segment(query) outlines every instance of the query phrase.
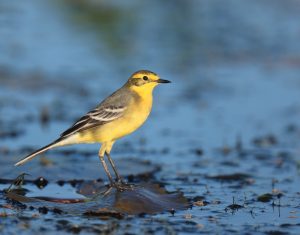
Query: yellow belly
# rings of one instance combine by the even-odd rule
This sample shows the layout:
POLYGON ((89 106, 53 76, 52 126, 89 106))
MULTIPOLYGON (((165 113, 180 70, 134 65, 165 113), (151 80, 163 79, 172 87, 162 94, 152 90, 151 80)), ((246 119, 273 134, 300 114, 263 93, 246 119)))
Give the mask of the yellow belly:
POLYGON ((85 131, 81 133, 78 133, 77 138, 77 143, 93 143, 98 142, 100 143, 114 141, 133 132, 141 126, 145 121, 149 115, 152 107, 152 99, 147 100, 141 100, 138 102, 132 102, 129 106, 125 112, 123 116, 113 121, 99 126, 85 131))

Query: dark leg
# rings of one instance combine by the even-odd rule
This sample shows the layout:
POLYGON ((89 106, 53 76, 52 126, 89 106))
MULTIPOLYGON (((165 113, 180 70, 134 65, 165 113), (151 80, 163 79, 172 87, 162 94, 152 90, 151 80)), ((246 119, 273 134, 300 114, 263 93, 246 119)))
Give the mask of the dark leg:
POLYGON ((113 178, 112 177, 105 162, 104 157, 105 156, 101 156, 99 155, 100 160, 107 175, 109 179, 111 186, 115 185, 114 184, 113 178))
POLYGON ((116 176, 117 182, 123 183, 121 178, 112 159, 109 153, 105 152, 106 155, 111 165, 116 176))
POLYGON ((107 157, 115 173, 117 179, 117 183, 114 184, 114 186, 117 190, 121 192, 127 190, 132 190, 134 189, 133 185, 128 184, 124 183, 122 179, 118 173, 118 172, 112 159, 109 153, 106 152, 107 157))

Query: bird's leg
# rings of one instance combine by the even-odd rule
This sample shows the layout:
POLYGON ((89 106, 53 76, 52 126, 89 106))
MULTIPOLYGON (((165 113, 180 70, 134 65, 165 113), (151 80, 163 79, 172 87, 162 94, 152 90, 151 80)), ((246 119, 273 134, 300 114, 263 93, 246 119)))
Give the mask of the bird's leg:
POLYGON ((119 174, 113 161, 110 155, 111 154, 106 151, 105 153, 111 165, 116 176, 117 182, 123 184, 123 182, 119 174))
POLYGON ((113 160, 112 159, 110 155, 111 150, 113 145, 115 141, 110 141, 105 143, 105 153, 116 176, 117 182, 123 184, 123 182, 117 170, 113 160))
POLYGON ((109 153, 109 152, 106 151, 105 153, 115 173, 117 180, 117 181, 114 185, 117 190, 121 192, 127 190, 132 190, 134 189, 133 185, 128 184, 124 182, 118 173, 118 172, 112 159, 109 153))
POLYGON ((100 156, 100 160, 107 175, 109 179, 111 185, 114 185, 114 182, 112 177, 110 173, 106 164, 103 156, 100 156))
POLYGON ((113 179, 109 171, 106 163, 104 159, 104 154, 100 153, 102 152, 100 148, 99 155, 99 157, 105 171, 109 179, 111 187, 112 185, 113 187, 114 183, 113 179))
POLYGON ((111 157, 110 156, 110 151, 114 142, 107 142, 103 143, 99 151, 99 156, 105 171, 109 178, 111 183, 111 186, 116 188, 117 190, 121 192, 125 190, 132 189, 132 187, 127 185, 124 183, 123 182, 119 174, 118 173, 114 163, 111 157), (117 182, 114 182, 106 164, 103 157, 106 153, 106 155, 113 169, 117 179, 117 182))

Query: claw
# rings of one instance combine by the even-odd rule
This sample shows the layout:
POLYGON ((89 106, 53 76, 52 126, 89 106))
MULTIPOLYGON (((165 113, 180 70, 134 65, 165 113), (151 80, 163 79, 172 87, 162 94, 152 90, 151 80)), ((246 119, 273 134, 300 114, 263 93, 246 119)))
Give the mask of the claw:
POLYGON ((112 187, 114 187, 120 192, 122 192, 126 190, 133 190, 134 186, 133 188, 133 185, 129 184, 126 183, 121 180, 119 180, 113 184, 112 187))

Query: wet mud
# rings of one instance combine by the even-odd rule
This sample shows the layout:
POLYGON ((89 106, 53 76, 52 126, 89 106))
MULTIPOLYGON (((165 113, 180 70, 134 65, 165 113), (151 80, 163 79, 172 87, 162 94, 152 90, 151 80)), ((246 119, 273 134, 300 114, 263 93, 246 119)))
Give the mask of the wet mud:
POLYGON ((85 198, 58 198, 43 196, 26 197, 26 188, 21 190, 20 188, 17 190, 10 189, 5 191, 5 197, 15 202, 21 203, 24 206, 41 210, 45 213, 52 211, 58 213, 63 213, 72 215, 76 215, 80 214, 88 216, 109 216, 110 213, 113 217, 123 218, 126 215, 153 214, 168 212, 172 213, 174 211, 187 209, 190 206, 188 201, 181 193, 167 193, 165 189, 156 184, 143 184, 139 185, 131 184, 125 184, 123 190, 118 190, 113 187, 102 185, 96 185, 92 182, 87 183, 85 182, 83 187, 81 186, 77 187, 77 193, 87 197, 85 198))

